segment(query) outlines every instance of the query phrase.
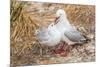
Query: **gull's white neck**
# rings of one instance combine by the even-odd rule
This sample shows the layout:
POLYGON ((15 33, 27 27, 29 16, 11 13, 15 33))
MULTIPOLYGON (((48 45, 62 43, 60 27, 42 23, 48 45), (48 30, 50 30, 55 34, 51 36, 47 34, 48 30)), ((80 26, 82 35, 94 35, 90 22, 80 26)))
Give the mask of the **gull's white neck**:
POLYGON ((67 15, 62 15, 61 17, 60 15, 59 22, 57 23, 63 24, 65 26, 70 27, 71 26, 66 16, 67 15))

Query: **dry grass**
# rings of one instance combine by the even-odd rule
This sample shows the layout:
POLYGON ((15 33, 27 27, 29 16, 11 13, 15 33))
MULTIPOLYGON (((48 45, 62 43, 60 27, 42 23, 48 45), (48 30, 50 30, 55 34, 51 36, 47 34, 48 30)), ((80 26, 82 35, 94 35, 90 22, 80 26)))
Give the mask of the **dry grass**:
MULTIPOLYGON (((45 64, 47 63, 48 65, 50 62, 51 61, 48 61, 48 64, 47 62, 48 57, 46 60, 43 60, 42 58, 43 62, 41 61, 41 55, 45 55, 49 50, 50 49, 46 46, 41 46, 38 42, 36 37, 34 33, 36 29, 38 29, 40 25, 46 25, 46 26, 51 22, 53 22, 54 18, 55 15, 54 15, 57 10, 57 9, 62 8, 67 12, 69 20, 72 24, 79 28, 82 27, 84 27, 87 32, 88 30, 87 34, 93 33, 91 34, 94 35, 95 31, 94 33, 95 27, 95 6, 83 5, 84 6, 80 5, 72 5, 56 4, 42 4, 42 7, 40 3, 21 2, 15 1, 10 3, 12 4, 11 7, 11 37, 10 35, 11 41, 11 65, 26 65, 41 64, 45 64)), ((66 62, 74 62, 71 58, 69 60, 68 58, 66 62)), ((53 63, 66 63, 64 62, 53 62, 53 59, 51 62, 53 63)), ((73 50, 77 48, 75 48, 73 47, 73 50)), ((91 59, 87 60, 90 61, 91 61, 91 59)), ((80 49, 82 48, 81 46, 80 49)), ((71 52, 73 53, 73 51, 71 52)), ((71 54, 70 56, 72 56, 71 54)), ((92 58, 94 58, 93 56, 92 58)), ((81 60, 80 62, 82 62, 81 60)))

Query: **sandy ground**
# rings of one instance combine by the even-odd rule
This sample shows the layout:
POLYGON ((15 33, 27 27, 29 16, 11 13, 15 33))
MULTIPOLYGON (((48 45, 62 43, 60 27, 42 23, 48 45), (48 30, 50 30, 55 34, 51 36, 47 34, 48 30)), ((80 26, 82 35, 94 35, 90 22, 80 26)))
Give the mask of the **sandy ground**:
POLYGON ((77 5, 57 4, 43 3, 39 3, 29 2, 28 5, 23 8, 22 18, 21 19, 16 21, 10 24, 12 25, 11 28, 11 65, 29 65, 46 64, 68 63, 81 62, 94 62, 95 60, 95 6, 89 5, 77 5), (72 25, 74 25, 77 29, 88 37, 91 41, 90 41, 87 43, 82 45, 78 45, 70 46, 70 48, 67 55, 62 57, 63 56, 56 55, 54 56, 49 54, 48 52, 53 49, 50 47, 44 46, 38 43, 36 39, 37 39, 35 35, 34 34, 35 30, 39 28, 40 25, 48 26, 50 23, 54 21, 56 11, 58 10, 56 9, 60 9, 60 8, 65 10, 68 15, 68 18, 72 25))

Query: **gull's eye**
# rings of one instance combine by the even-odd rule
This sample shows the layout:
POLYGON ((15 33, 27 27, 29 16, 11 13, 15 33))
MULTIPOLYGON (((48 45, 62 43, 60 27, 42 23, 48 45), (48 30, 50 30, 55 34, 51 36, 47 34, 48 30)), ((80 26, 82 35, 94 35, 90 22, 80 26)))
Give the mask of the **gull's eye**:
POLYGON ((54 24, 50 25, 53 26, 53 25, 54 24))
POLYGON ((51 22, 50 26, 54 26, 53 22, 52 24, 51 22))
POLYGON ((54 26, 54 24, 53 22, 51 26, 54 26))

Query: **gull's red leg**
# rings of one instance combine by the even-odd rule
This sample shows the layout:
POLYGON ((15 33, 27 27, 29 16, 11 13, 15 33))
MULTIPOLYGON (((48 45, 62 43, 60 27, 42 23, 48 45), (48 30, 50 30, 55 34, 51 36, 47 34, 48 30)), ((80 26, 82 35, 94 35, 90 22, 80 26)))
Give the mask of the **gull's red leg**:
POLYGON ((51 53, 57 56, 66 57, 68 54, 68 46, 65 42, 61 42, 58 46, 55 46, 58 48, 52 51, 54 53, 51 53))

